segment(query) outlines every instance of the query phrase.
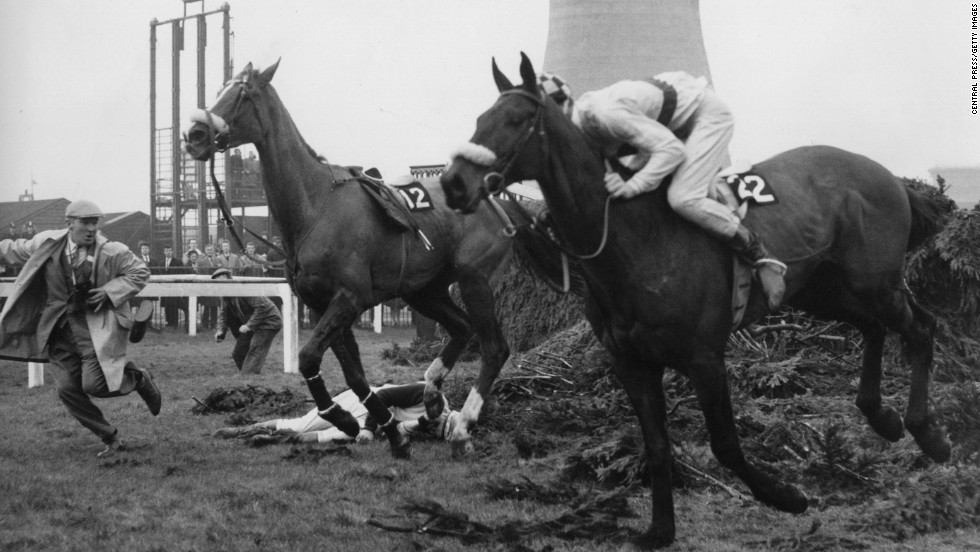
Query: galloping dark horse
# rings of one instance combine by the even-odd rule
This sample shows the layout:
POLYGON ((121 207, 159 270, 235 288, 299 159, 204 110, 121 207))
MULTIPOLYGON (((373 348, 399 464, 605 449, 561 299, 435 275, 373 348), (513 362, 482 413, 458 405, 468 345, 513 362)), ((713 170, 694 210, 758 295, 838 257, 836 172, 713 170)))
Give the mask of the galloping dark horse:
POLYGON ((416 213, 415 219, 433 246, 430 251, 413 235, 396 229, 346 168, 322 162, 306 143, 270 83, 279 63, 259 72, 250 64, 223 89, 211 110, 195 112, 184 135, 187 152, 200 161, 210 158, 216 151, 252 142, 259 152, 266 193, 272 214, 281 227, 291 288, 320 318, 312 338, 300 351, 300 370, 323 417, 353 437, 359 430, 355 418, 332 402, 319 371, 325 349, 332 348, 342 368, 347 383, 377 420, 383 422, 394 456, 408 457, 409 441, 399 434, 389 411, 369 389, 351 326, 363 310, 390 298, 401 297, 417 311, 443 324, 451 339, 425 373, 428 416, 433 419, 443 407, 436 392, 474 332, 479 336, 483 362, 478 380, 459 415, 452 437, 455 454, 471 447, 468 428, 477 419, 484 398, 510 353, 496 318, 489 278, 508 263, 512 252, 510 240, 501 234, 502 224, 488 207, 467 218, 446 208, 441 188, 430 189, 432 209, 416 213), (447 287, 457 281, 468 314, 453 303, 447 287))
MULTIPOLYGON (((786 296, 791 305, 818 315, 852 323, 863 333, 865 347, 857 403, 875 432, 895 442, 908 430, 924 453, 940 463, 950 458, 950 443, 927 409, 935 318, 915 303, 903 281, 904 252, 937 231, 937 206, 903 185, 883 167, 867 158, 829 147, 805 147, 783 153, 753 167, 779 192, 780 203, 751 210, 745 223, 762 234, 775 254, 789 265, 786 296), (883 405, 880 390, 882 348, 889 328, 901 334, 912 369, 911 390, 904 419, 895 409, 883 405)), ((693 384, 709 430, 712 450, 717 459, 744 481, 758 500, 786 512, 804 512, 808 500, 802 492, 757 469, 743 457, 736 431, 723 357, 731 325, 731 255, 722 244, 678 218, 668 206, 663 186, 659 190, 608 206, 608 243, 598 256, 580 262, 588 287, 587 316, 601 342, 615 357, 614 370, 629 396, 641 424, 650 466, 653 511, 651 527, 633 543, 642 548, 665 546, 674 540, 675 529, 671 483, 671 458, 662 377, 667 366, 687 375, 693 384)), ((493 63, 493 74, 502 96, 478 119, 476 132, 440 179, 450 205, 468 211, 502 183, 523 179, 538 180, 563 247, 582 254, 595 252, 603 232, 606 193, 603 186, 604 162, 597 148, 538 90, 533 65, 524 55, 520 69, 523 83, 515 88, 493 63)), ((746 320, 760 317, 767 307, 759 290, 753 290, 746 320)))

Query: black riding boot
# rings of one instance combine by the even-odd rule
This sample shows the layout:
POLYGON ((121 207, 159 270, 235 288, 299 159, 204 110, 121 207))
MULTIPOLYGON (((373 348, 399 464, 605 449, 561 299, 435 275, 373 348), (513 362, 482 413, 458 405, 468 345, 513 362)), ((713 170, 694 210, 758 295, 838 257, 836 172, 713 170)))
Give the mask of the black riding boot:
POLYGON ((784 274, 787 268, 785 264, 772 257, 755 233, 740 224, 729 245, 739 257, 746 261, 756 268, 758 276, 767 297, 767 302, 770 310, 775 310, 782 301, 785 290, 784 274))

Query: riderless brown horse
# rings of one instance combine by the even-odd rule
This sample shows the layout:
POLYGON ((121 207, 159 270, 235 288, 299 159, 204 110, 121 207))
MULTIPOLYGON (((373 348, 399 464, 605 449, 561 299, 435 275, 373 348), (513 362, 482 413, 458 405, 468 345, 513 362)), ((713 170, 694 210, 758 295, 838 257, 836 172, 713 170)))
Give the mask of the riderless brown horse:
MULTIPOLYGON (((469 212, 506 182, 535 178, 539 183, 562 247, 585 258, 579 261, 588 289, 586 315, 600 340, 614 357, 614 371, 625 388, 640 421, 650 468, 652 495, 652 524, 633 544, 645 548, 665 546, 674 540, 675 528, 671 482, 672 463, 662 378, 668 366, 686 375, 693 384, 709 430, 712 450, 719 461, 744 481, 757 499, 778 509, 798 514, 808 507, 804 493, 755 467, 742 455, 733 415, 723 354, 731 328, 732 256, 723 244, 685 222, 671 211, 663 189, 625 201, 608 202, 603 183, 604 161, 597 147, 550 101, 540 94, 532 65, 523 53, 520 71, 524 83, 514 87, 493 62, 493 74, 501 95, 478 119, 476 131, 440 179, 450 206, 469 212)), ((927 456, 942 463, 950 458, 950 444, 928 409, 928 386, 933 353, 934 317, 915 303, 903 280, 904 253, 937 231, 938 206, 902 184, 884 167, 862 156, 829 147, 805 147, 785 152, 755 166, 753 172, 765 178, 779 194, 779 203, 751 209, 744 223, 762 234, 773 252, 790 266, 786 275, 788 304, 818 315, 851 323, 864 334, 864 353, 857 403, 873 429, 891 442, 899 440, 907 429, 927 456), (883 405, 880 389, 882 348, 888 329, 901 334, 912 369, 911 389, 904 419, 895 409, 883 405)), ((767 308, 758 288, 752 292, 746 322, 762 316, 767 308)))
POLYGON ((221 90, 213 108, 196 112, 184 134, 186 151, 196 159, 207 160, 216 152, 250 142, 258 149, 270 211, 281 228, 288 278, 294 293, 320 317, 313 335, 299 353, 299 368, 322 416, 353 437, 359 432, 356 420, 332 401, 319 371, 325 349, 332 349, 342 367, 346 382, 361 399, 369 411, 383 426, 395 457, 409 456, 409 442, 398 432, 391 414, 369 389, 351 326, 363 311, 383 301, 399 296, 418 312, 439 322, 449 332, 449 341, 425 373, 428 417, 433 420, 443 407, 436 393, 474 332, 479 336, 483 363, 477 380, 455 424, 452 440, 455 454, 471 447, 468 427, 477 420, 484 398, 510 353, 495 315, 490 277, 508 263, 512 251, 510 239, 502 234, 503 223, 488 208, 478 209, 475 217, 465 217, 446 208, 442 191, 437 185, 429 189, 429 209, 415 213, 414 220, 431 243, 431 250, 413 234, 396 228, 346 167, 327 164, 307 145, 270 82, 279 62, 260 72, 250 64, 221 90), (454 304, 447 288, 457 281, 466 312, 454 304))

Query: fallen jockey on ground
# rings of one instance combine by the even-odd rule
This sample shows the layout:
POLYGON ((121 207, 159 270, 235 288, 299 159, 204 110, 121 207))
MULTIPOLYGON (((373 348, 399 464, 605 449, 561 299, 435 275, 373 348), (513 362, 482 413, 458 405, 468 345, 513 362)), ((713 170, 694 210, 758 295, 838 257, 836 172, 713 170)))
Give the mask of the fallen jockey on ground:
MULTIPOLYGON (((247 437, 272 432, 289 434, 288 442, 344 443, 354 440, 359 443, 373 441, 379 426, 352 390, 346 390, 333 397, 333 401, 356 417, 361 429, 355 440, 320 416, 315 407, 302 417, 270 420, 246 426, 222 428, 213 433, 213 437, 226 438, 247 437)), ((426 418, 423 400, 425 383, 400 385, 385 385, 371 389, 391 412, 398 423, 398 431, 409 438, 429 436, 448 441, 458 417, 458 412, 451 410, 447 399, 441 394, 444 406, 441 415, 434 420, 426 418)))

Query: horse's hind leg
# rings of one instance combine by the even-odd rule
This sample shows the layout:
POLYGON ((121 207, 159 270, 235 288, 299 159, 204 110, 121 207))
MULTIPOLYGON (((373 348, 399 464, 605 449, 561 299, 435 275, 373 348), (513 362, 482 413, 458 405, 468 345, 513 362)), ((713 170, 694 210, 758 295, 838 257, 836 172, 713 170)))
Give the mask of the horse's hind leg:
POLYGON ((740 446, 733 413, 723 356, 719 353, 704 351, 696 354, 692 360, 680 369, 687 374, 695 389, 709 432, 712 452, 722 465, 731 470, 744 481, 758 500, 779 510, 792 513, 801 513, 808 508, 807 497, 794 486, 785 484, 757 469, 746 460, 740 446))
MULTIPOLYGON (((923 453, 938 462, 948 461, 951 455, 951 446, 943 431, 929 412, 928 405, 930 373, 933 359, 934 335, 936 326, 935 317, 918 305, 903 282, 869 290, 854 292, 877 319, 902 337, 906 355, 911 367, 911 385, 904 423, 905 428, 912 434, 923 453)), ((873 375, 880 379, 881 345, 876 353, 876 369, 873 375)), ((862 376, 862 391, 866 391, 864 381, 869 375, 867 358, 862 376)), ((880 401, 880 390, 875 387, 873 396, 880 401)), ((896 425, 896 421, 888 419, 889 426, 896 425)), ((895 280, 902 282, 899 275, 895 280)), ((864 406, 874 406, 870 402, 864 406)))
POLYGON ((899 441, 904 435, 903 421, 898 411, 882 403, 881 389, 882 369, 882 356, 888 328, 866 307, 867 301, 854 294, 843 282, 839 273, 827 271, 811 279, 821 285, 804 288, 792 300, 792 305, 816 315, 830 318, 853 325, 862 333, 864 343, 861 372, 856 400, 857 405, 874 431, 891 442, 899 441))
POLYGON ((882 366, 882 358, 887 329, 878 322, 870 322, 864 326, 858 326, 864 339, 864 347, 862 361, 862 370, 856 400, 856 404, 865 416, 869 424, 874 431, 889 441, 896 442, 904 436, 904 429, 901 415, 894 408, 882 404, 881 388, 882 366))
POLYGON ((441 414, 444 405, 439 394, 445 378, 450 373, 459 357, 474 333, 466 313, 453 302, 445 286, 439 285, 424 291, 403 297, 407 304, 423 315, 429 317, 442 325, 449 334, 449 341, 432 362, 425 373, 426 386, 424 396, 427 418, 432 421, 441 414))
MULTIPOLYGON (((936 462, 946 462, 952 453, 949 441, 928 410, 929 380, 933 357, 935 318, 916 303, 903 283, 864 289, 858 286, 838 287, 834 300, 825 302, 822 307, 807 306, 807 310, 818 314, 826 314, 831 306, 830 315, 839 320, 853 324, 861 330, 865 338, 865 348, 857 403, 874 430, 884 437, 894 441, 903 435, 901 418, 894 409, 881 405, 880 381, 881 377, 881 360, 886 327, 901 335, 911 367, 911 385, 904 426, 913 436, 922 451, 936 462)), ((901 283, 901 277, 897 276, 894 280, 901 283)), ((824 293, 825 300, 831 295, 824 293)))
POLYGON ((930 372, 933 360, 934 338, 936 323, 935 317, 917 304, 908 288, 899 291, 893 292, 892 300, 901 304, 900 315, 893 323, 893 327, 902 337, 906 355, 911 366, 911 382, 909 398, 905 418, 905 426, 915 439, 921 450, 936 462, 947 462, 951 455, 951 445, 944 432, 928 410, 930 372))

